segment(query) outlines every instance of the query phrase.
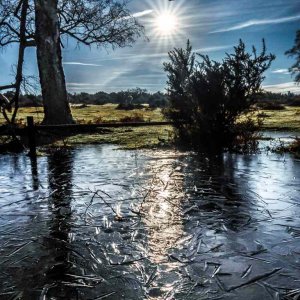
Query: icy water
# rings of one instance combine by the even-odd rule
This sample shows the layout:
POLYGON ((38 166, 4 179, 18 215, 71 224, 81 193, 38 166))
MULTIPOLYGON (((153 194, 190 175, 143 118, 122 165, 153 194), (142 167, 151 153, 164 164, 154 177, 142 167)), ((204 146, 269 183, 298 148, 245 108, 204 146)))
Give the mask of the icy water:
POLYGON ((79 147, 66 152, 55 152, 31 162, 26 155, 0 156, 0 299, 109 299, 298 299, 300 292, 300 161, 288 155, 283 156, 274 154, 206 156, 172 150, 156 151, 123 151, 107 145, 79 147))

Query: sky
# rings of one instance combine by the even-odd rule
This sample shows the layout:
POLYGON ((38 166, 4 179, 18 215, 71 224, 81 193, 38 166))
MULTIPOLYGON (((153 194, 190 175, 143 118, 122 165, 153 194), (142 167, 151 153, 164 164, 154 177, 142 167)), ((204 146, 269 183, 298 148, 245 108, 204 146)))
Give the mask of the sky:
MULTIPOLYGON (((163 70, 163 62, 168 60, 168 51, 185 46, 188 38, 191 42, 194 51, 208 55, 215 60, 222 60, 226 52, 230 53, 241 37, 251 51, 251 46, 254 45, 261 50, 262 39, 265 38, 268 51, 276 55, 276 59, 267 73, 263 85, 264 89, 275 92, 291 92, 300 93, 300 86, 295 85, 288 69, 294 62, 294 58, 288 58, 284 53, 293 46, 296 33, 300 28, 300 0, 176 0, 172 1, 164 0, 131 0, 128 7, 132 12, 145 27, 147 39, 142 38, 130 47, 114 50, 107 48, 91 48, 83 46, 78 47, 70 40, 64 44, 63 55, 63 61, 68 91, 72 93, 104 91, 108 92, 124 90, 137 87, 145 89, 151 92, 164 91, 166 87, 166 75, 163 70)), ((17 48, 13 46, 0 53, 0 85, 10 83, 13 79, 11 70, 16 58, 17 48)), ((37 75, 36 56, 34 49, 28 48, 26 54, 25 73, 29 75, 37 75)))

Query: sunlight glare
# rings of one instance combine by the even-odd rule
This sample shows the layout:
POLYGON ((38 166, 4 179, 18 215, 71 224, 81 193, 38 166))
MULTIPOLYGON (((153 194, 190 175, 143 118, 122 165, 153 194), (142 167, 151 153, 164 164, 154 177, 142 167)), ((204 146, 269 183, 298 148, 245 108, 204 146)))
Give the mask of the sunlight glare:
POLYGON ((149 32, 149 38, 151 42, 155 43, 157 49, 155 50, 158 52, 170 50, 170 48, 181 43, 182 39, 186 37, 185 32, 189 16, 187 14, 185 0, 170 1, 152 0, 145 0, 146 5, 144 10, 150 10, 154 12, 147 17, 145 17, 145 21, 146 27, 150 29, 149 32))
POLYGON ((164 12, 164 13, 159 14, 156 18, 155 24, 158 32, 163 35, 169 35, 174 34, 175 30, 176 31, 178 23, 177 19, 175 15, 168 12, 164 12))

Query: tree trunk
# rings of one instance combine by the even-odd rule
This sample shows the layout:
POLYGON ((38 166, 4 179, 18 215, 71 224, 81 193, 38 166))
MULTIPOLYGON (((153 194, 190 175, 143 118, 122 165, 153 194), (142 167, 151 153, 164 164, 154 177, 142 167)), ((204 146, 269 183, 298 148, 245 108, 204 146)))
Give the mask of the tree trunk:
POLYGON ((11 123, 14 124, 19 107, 19 98, 21 90, 21 86, 23 79, 23 69, 25 52, 26 44, 26 30, 27 14, 29 6, 28 1, 29 0, 24 0, 22 3, 21 13, 20 24, 20 37, 19 50, 18 57, 17 70, 15 80, 15 94, 12 100, 13 103, 15 107, 14 106, 13 114, 11 119, 11 123))
POLYGON ((57 0, 35 0, 36 24, 36 33, 37 57, 42 93, 45 118, 44 116, 43 124, 67 124, 74 123, 69 105, 63 68, 62 64, 61 45, 59 29, 59 22, 57 12, 57 0))

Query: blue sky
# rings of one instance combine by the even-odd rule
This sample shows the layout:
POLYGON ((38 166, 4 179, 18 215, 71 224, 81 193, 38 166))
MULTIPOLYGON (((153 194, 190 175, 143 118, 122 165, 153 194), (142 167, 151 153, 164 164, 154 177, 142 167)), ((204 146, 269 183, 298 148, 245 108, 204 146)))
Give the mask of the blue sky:
MULTIPOLYGON (((206 0, 175 0, 170 2, 166 0, 132 0, 129 5, 131 10, 145 26, 147 36, 150 40, 140 39, 131 47, 116 50, 106 49, 87 48, 83 45, 79 48, 70 40, 66 43, 63 52, 64 66, 68 90, 72 92, 88 92, 93 93, 101 90, 109 92, 123 90, 136 87, 144 88, 152 92, 165 89, 166 77, 164 73, 162 63, 167 60, 167 52, 175 47, 184 47, 189 37, 195 51, 207 54, 216 60, 221 60, 225 52, 230 52, 233 46, 237 44, 240 37, 249 47, 254 45, 260 50, 262 37, 266 39, 268 51, 274 53, 277 57, 272 66, 266 73, 266 78, 263 84, 265 89, 277 92, 285 92, 289 91, 300 93, 300 86, 296 86, 287 70, 293 64, 293 59, 287 58, 283 53, 294 45, 296 29, 300 29, 300 5, 299 0, 206 0), (176 29, 164 34, 157 29, 157 18, 165 12, 176 18, 176 29)), ((17 48, 11 47, 0 53, 0 84, 6 84, 12 82, 11 71, 11 66, 15 61, 17 48)), ((37 74, 35 55, 34 49, 27 49, 25 69, 27 74, 37 74)))

